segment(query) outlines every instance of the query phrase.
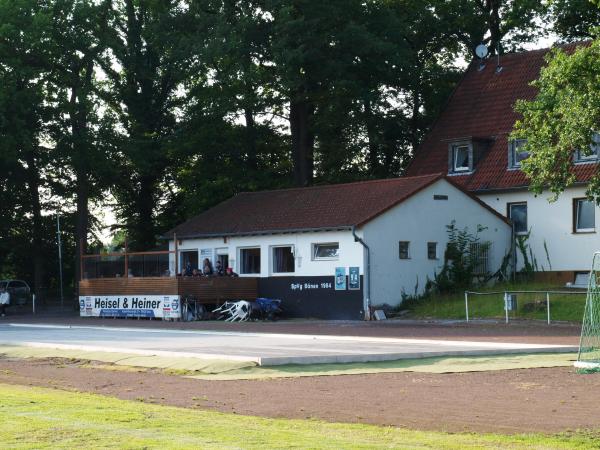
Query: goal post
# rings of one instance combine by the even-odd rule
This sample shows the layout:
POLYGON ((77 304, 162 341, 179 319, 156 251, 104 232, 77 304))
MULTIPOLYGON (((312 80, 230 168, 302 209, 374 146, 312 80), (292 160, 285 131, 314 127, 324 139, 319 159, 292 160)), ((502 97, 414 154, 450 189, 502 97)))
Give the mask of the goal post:
POLYGON ((575 367, 582 369, 600 370, 600 252, 595 252, 593 257, 592 266, 589 274, 587 294, 584 312, 578 355, 575 367))

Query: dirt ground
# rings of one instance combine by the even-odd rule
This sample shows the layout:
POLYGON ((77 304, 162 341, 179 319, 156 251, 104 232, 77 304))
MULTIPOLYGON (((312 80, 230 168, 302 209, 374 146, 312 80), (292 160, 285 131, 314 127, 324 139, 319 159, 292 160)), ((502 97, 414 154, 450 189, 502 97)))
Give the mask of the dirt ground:
POLYGON ((82 318, 77 316, 62 317, 21 315, 9 315, 0 321, 11 323, 31 323, 64 325, 134 327, 170 329, 229 331, 331 335, 413 338, 455 340, 468 340, 575 345, 579 343, 580 325, 564 323, 548 325, 542 322, 524 321, 508 323, 487 322, 439 321, 434 322, 403 320, 394 320, 365 322, 361 321, 289 320, 277 322, 259 322, 227 323, 219 321, 185 322, 170 322, 153 320, 82 318))
POLYGON ((62 360, 21 360, 2 358, 0 362, 0 383, 40 386, 95 393, 126 399, 183 407, 209 409, 238 414, 285 418, 314 418, 339 422, 355 422, 405 427, 416 429, 458 432, 462 431, 511 433, 524 432, 561 432, 571 430, 600 428, 600 415, 597 408, 600 401, 600 374, 580 375, 572 368, 531 369, 449 374, 397 373, 314 377, 240 381, 202 381, 156 371, 137 371, 107 370, 107 366, 62 360))

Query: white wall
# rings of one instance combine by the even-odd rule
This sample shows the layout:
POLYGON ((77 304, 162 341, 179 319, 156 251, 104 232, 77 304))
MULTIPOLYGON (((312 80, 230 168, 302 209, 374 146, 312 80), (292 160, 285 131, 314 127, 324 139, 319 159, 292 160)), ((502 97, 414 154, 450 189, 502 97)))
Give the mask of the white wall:
MULTIPOLYGON (((504 193, 480 195, 480 199, 503 215, 507 215, 507 203, 527 201, 528 227, 531 231, 529 242, 538 266, 538 270, 555 271, 585 271, 589 270, 594 252, 600 250, 600 237, 597 232, 584 234, 574 233, 572 229, 573 205, 573 199, 585 197, 585 187, 575 187, 567 189, 554 203, 548 203, 549 193, 537 196, 526 190, 504 193), (544 242, 547 248, 548 258, 544 247, 544 242)), ((600 228, 600 210, 596 206, 596 230, 600 228)), ((522 259, 518 253, 519 264, 522 259)))
POLYGON ((371 305, 386 303, 393 305, 400 303, 403 290, 410 295, 423 292, 427 276, 431 279, 442 268, 444 251, 448 240, 446 227, 454 218, 459 229, 467 227, 471 233, 475 233, 479 224, 488 228, 479 235, 482 241, 493 241, 490 251, 490 268, 493 272, 498 269, 504 256, 510 248, 511 228, 508 224, 445 180, 440 180, 394 208, 365 225, 363 231, 365 240, 371 249, 371 305), (403 260, 399 259, 399 241, 410 241, 410 259, 403 260), (438 242, 438 260, 429 260, 427 254, 427 242, 438 242), (447 195, 449 200, 433 200, 433 194, 447 195))
MULTIPOLYGON (((183 239, 178 251, 213 249, 213 262, 216 248, 228 248, 229 261, 235 272, 240 274, 239 249, 243 247, 261 247, 261 273, 257 275, 248 275, 264 277, 279 275, 272 273, 272 246, 285 245, 293 245, 295 249, 295 276, 334 276, 336 266, 358 266, 362 276, 363 272, 363 249, 361 245, 355 242, 350 231, 333 231, 329 232, 314 232, 234 237, 222 238, 200 239, 183 239), (312 261, 312 244, 339 242, 339 260, 312 261)), ((174 242, 170 241, 169 246, 170 250, 174 250, 174 242)), ((284 274, 280 276, 288 276, 291 274, 284 274)))

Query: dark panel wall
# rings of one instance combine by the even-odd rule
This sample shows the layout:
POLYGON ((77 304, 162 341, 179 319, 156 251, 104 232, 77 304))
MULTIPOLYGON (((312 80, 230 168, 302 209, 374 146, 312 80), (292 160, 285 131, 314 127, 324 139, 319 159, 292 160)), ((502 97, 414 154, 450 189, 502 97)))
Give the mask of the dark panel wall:
POLYGON ((363 320, 363 280, 361 275, 361 289, 338 291, 334 290, 334 276, 314 276, 312 277, 272 277, 259 279, 258 291, 260 297, 282 299, 283 317, 304 318, 313 318, 343 320, 363 320))

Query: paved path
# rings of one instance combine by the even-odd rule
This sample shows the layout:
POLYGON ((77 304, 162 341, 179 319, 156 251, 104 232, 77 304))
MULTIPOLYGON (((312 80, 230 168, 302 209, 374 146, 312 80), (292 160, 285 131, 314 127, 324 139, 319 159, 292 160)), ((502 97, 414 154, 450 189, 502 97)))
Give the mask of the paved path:
POLYGON ((486 355, 516 353, 569 352, 578 350, 576 346, 486 342, 385 338, 288 334, 174 330, 81 326, 40 325, 19 323, 0 325, 0 345, 23 345, 39 347, 60 348, 169 356, 180 356, 208 359, 223 359, 247 361, 254 361, 261 365, 302 364, 340 362, 364 362, 440 356, 475 355, 486 355))

